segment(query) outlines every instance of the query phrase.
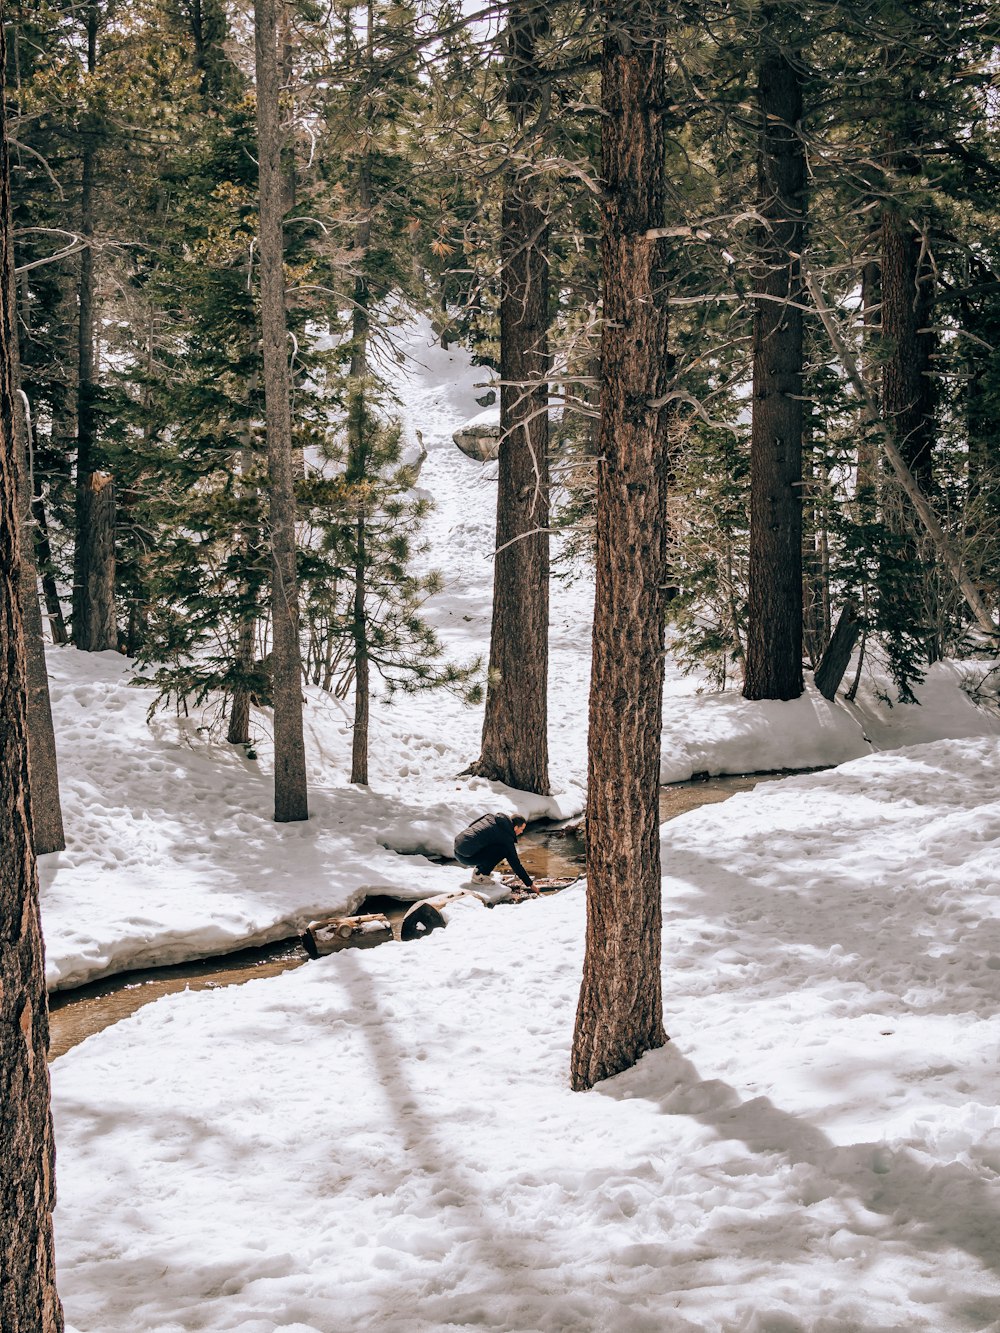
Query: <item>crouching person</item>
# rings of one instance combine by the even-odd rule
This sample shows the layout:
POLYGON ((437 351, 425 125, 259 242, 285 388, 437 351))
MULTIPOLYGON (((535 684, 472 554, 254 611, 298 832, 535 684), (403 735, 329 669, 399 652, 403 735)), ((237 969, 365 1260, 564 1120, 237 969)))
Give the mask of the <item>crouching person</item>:
POLYGON ((460 833, 455 839, 454 848, 455 857, 461 865, 474 868, 471 880, 474 885, 489 885, 495 882, 491 873, 500 861, 505 860, 530 891, 535 892, 533 882, 517 855, 516 840, 526 829, 526 819, 518 814, 495 813, 482 816, 460 833))

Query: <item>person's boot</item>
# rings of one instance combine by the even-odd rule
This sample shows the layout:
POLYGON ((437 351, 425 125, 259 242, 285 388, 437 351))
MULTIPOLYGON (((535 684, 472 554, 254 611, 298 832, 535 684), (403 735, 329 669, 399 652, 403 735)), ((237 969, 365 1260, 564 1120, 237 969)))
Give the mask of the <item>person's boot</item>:
POLYGON ((496 885, 496 879, 492 874, 484 873, 474 870, 471 876, 471 883, 477 886, 492 885, 496 885))

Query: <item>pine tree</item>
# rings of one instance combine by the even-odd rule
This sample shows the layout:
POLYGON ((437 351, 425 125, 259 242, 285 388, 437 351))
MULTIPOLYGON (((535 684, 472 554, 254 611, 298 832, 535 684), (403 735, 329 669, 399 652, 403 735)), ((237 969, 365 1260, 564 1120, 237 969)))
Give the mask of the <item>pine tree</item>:
POLYGON ((265 406, 267 423, 269 518, 272 560, 272 660, 271 679, 274 713, 275 819, 281 823, 308 819, 302 712, 302 674, 300 653, 289 369, 283 266, 282 217, 284 211, 277 50, 278 0, 254 0, 256 56, 258 145, 260 182, 259 205, 260 300, 265 406))
POLYGON ((507 9, 507 101, 514 138, 513 162, 505 171, 502 212, 500 330, 500 444, 490 663, 480 757, 468 771, 519 789, 542 793, 549 791, 547 729, 549 565, 549 431, 548 427, 549 309, 548 217, 530 168, 531 116, 538 116, 540 71, 538 45, 549 27, 548 7, 533 0, 515 0, 507 9))
POLYGON ((754 317, 748 622, 744 695, 750 699, 793 699, 802 693, 802 395, 803 341, 799 257, 802 247, 806 166, 801 126, 803 76, 794 19, 786 6, 767 4, 761 10, 757 93, 761 126, 758 165, 758 213, 761 218, 753 278, 756 297, 754 317))
POLYGON ((660 405, 669 376, 666 294, 661 277, 666 245, 654 237, 664 222, 665 156, 662 119, 667 76, 662 7, 622 0, 608 5, 602 62, 602 173, 605 184, 602 245, 604 296, 600 457, 597 470, 596 580, 588 751, 587 859, 588 863, 586 951, 571 1063, 571 1085, 579 1091, 632 1065, 646 1051, 664 1044, 660 966, 661 896, 657 790, 662 706, 665 550, 667 513, 667 411, 660 405))
MULTIPOLYGON (((98 451, 97 405, 97 304, 94 247, 97 156, 102 129, 100 112, 89 107, 84 119, 80 167, 80 204, 79 227, 83 245, 80 252, 77 385, 76 509, 72 632, 74 645, 83 651, 101 651, 118 648, 115 596, 115 490, 113 477, 105 468, 98 451)), ((100 14, 98 0, 91 0, 85 11, 85 72, 90 85, 97 81, 100 14)))

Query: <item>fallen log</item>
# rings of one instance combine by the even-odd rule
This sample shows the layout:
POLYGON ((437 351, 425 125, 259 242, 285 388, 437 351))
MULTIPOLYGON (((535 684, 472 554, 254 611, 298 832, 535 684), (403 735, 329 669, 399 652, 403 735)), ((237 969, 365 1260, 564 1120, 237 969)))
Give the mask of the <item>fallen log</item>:
POLYGON ((310 923, 303 934, 302 941, 307 953, 314 959, 349 948, 370 948, 391 940, 393 936, 393 930, 388 918, 382 912, 351 917, 334 917, 310 923))

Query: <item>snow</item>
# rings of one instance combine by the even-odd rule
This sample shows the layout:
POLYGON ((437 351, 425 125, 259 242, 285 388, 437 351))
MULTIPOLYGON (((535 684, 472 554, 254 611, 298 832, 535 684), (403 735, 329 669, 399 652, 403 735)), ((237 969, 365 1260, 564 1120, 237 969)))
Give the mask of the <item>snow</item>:
MULTIPOLYGON (((584 890, 490 911, 464 900, 449 912, 449 928, 416 943, 341 953, 247 985, 166 996, 58 1058, 51 1067, 58 1156, 57 1263, 70 1328, 78 1333, 292 1333, 615 1330, 695 1333, 836 1333, 1000 1329, 1000 1119, 996 1083, 1000 986, 1000 721, 962 688, 983 664, 937 663, 918 692, 924 706, 885 706, 883 679, 866 675, 854 706, 808 694, 791 704, 757 704, 702 692, 668 663, 662 777, 839 765, 763 785, 662 825, 666 1047, 586 1095, 568 1091, 568 1067, 586 921, 584 890)), ((137 965, 196 957, 295 934, 311 916, 352 907, 375 888, 412 898, 460 886, 467 872, 428 859, 448 855, 453 834, 483 809, 520 810, 533 818, 576 815, 584 798, 590 586, 583 577, 553 584, 551 693, 553 798, 537 798, 457 775, 477 753, 481 713, 439 693, 373 709, 370 787, 349 786, 350 716, 344 705, 311 692, 306 713, 311 819, 302 825, 272 823, 269 738, 261 718, 256 761, 220 741, 206 718, 146 717, 149 698, 120 656, 52 649, 50 663, 68 850, 40 859, 49 983, 58 988, 137 965)), ((446 586, 428 610, 453 657, 469 661, 488 645, 495 466, 472 463, 451 444, 451 430, 474 413, 484 374, 460 350, 441 351, 418 322, 406 331, 400 394, 407 436, 429 449, 419 482, 438 502, 427 531, 446 586)))

